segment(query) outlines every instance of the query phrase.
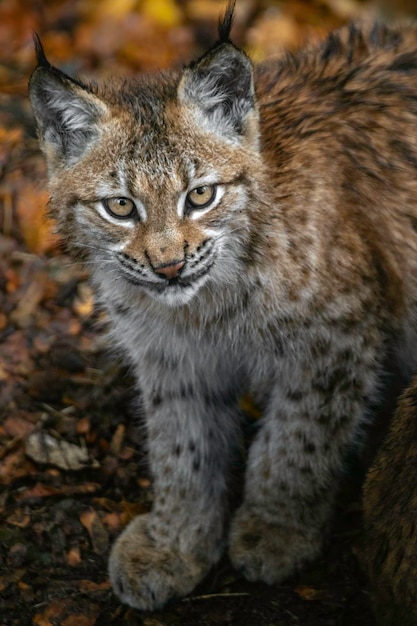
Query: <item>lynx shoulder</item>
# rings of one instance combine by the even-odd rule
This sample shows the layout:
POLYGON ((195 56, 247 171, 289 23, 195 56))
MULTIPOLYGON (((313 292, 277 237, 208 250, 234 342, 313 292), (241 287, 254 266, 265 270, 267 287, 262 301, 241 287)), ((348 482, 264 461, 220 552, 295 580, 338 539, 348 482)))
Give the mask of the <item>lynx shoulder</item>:
POLYGON ((48 168, 51 212, 73 256, 87 260, 97 295, 113 322, 112 336, 134 368, 144 408, 154 492, 153 511, 134 520, 115 543, 110 559, 110 575, 115 592, 129 605, 148 610, 160 607, 169 599, 189 593, 227 548, 233 564, 249 579, 277 583, 317 555, 331 515, 333 498, 346 453, 359 442, 362 426, 381 385, 384 361, 390 353, 407 369, 415 367, 417 299, 417 36, 413 28, 351 27, 330 35, 322 45, 255 66, 230 40, 233 3, 220 26, 218 42, 200 58, 184 68, 95 87, 73 79, 49 64, 38 42, 38 66, 30 81, 31 99, 48 168), (264 412, 247 458, 242 502, 235 512, 229 509, 230 471, 239 448, 244 418, 238 399, 248 392, 264 412))

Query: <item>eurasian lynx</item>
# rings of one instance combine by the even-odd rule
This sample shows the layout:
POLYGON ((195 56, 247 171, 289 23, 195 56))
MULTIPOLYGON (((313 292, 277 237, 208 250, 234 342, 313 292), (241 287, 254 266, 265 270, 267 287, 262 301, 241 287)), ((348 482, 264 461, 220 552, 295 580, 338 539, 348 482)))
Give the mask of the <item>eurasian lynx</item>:
POLYGON ((318 553, 347 451, 357 442, 363 421, 379 387, 384 361, 389 350, 411 369, 417 314, 417 37, 414 28, 350 27, 330 36, 321 46, 255 66, 229 39, 233 7, 229 5, 216 45, 188 67, 97 87, 74 80, 49 64, 39 43, 37 67, 30 82, 31 97, 49 170, 51 210, 72 253, 88 260, 97 294, 113 321, 113 340, 124 349, 134 367, 146 412, 150 465, 155 485, 152 513, 135 518, 115 544, 110 559, 110 575, 115 591, 125 603, 145 610, 160 607, 170 598, 189 593, 219 558, 226 543, 232 562, 249 580, 280 581, 318 553), (264 412, 248 454, 242 502, 236 512, 229 511, 230 468, 241 443, 242 420, 238 399, 248 392, 264 412))
POLYGON ((364 533, 358 555, 369 577, 377 619, 378 626, 415 626, 417 622, 417 533, 416 525, 417 495, 416 475, 417 467, 416 443, 417 439, 417 376, 402 397, 388 434, 368 474, 364 487, 364 533))

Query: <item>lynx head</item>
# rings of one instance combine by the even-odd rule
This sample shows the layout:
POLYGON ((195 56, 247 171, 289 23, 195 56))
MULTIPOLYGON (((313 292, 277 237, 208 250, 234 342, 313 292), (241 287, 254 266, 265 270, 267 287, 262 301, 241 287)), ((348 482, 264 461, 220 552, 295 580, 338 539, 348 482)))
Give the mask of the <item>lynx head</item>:
POLYGON ((47 159, 52 213, 69 248, 89 259, 97 284, 105 282, 125 294, 144 294, 174 307, 188 302, 204 284, 215 290, 219 282, 231 281, 242 268, 242 247, 248 235, 251 198, 254 193, 253 173, 260 165, 258 142, 258 119, 250 60, 228 40, 234 5, 230 5, 219 31, 220 37, 216 45, 197 61, 182 69, 100 87, 83 84, 50 65, 37 41, 38 65, 30 80, 30 95, 38 127, 41 145, 47 159))

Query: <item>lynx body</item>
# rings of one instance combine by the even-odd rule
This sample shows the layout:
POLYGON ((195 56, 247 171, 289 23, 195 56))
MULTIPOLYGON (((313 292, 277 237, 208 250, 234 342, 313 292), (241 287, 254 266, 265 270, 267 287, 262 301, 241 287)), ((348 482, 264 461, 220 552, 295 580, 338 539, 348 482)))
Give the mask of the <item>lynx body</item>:
POLYGON ((361 561, 369 577, 372 589, 374 603, 379 626, 414 626, 417 622, 417 535, 416 531, 417 491, 416 487, 417 459, 416 451, 417 433, 417 378, 413 382, 401 399, 389 432, 367 476, 364 488, 364 529, 362 546, 359 552, 361 561))
POLYGON ((220 28, 220 41, 201 58, 186 68, 94 88, 74 80, 51 66, 38 46, 38 66, 31 79, 31 98, 49 171, 50 208, 72 255, 86 260, 99 298, 112 320, 112 337, 134 366, 145 412, 150 465, 154 483, 153 511, 134 520, 117 540, 110 558, 110 575, 115 592, 130 605, 147 610, 160 607, 171 598, 189 593, 228 547, 232 562, 249 579, 278 583, 319 552, 346 452, 359 441, 361 425, 379 388, 383 362, 389 350, 412 369, 417 311, 417 38, 414 29, 349 28, 332 35, 320 46, 253 67, 247 56, 230 42, 231 9, 220 28), (249 392, 264 412, 248 454, 242 503, 234 512, 229 511, 229 471, 241 442, 242 417, 238 398, 249 392))

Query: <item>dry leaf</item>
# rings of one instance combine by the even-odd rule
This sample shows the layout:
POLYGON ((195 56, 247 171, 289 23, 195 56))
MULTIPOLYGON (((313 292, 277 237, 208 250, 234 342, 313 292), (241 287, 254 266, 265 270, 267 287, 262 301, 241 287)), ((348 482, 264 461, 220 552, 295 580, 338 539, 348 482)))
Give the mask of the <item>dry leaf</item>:
POLYGON ((120 514, 116 512, 110 512, 112 513, 108 513, 103 517, 102 521, 112 533, 119 530, 121 525, 120 518, 120 514))
POLYGON ((63 613, 66 609, 66 604, 70 601, 67 599, 62 599, 58 600, 54 600, 33 617, 33 624, 37 626, 53 626, 57 623, 56 621, 63 613))
POLYGON ((7 523, 14 526, 21 528, 26 528, 31 522, 31 518, 29 514, 19 508, 7 518, 7 523))
POLYGON ((94 581, 82 579, 82 580, 78 581, 79 588, 84 592, 88 593, 89 592, 103 591, 104 590, 111 589, 111 584, 109 580, 106 580, 100 583, 97 583, 94 581))
POLYGON ((90 459, 87 449, 55 438, 48 434, 41 431, 36 431, 27 437, 25 445, 26 454, 33 460, 38 463, 45 464, 51 464, 65 470, 77 470, 84 469, 86 466, 99 467, 98 461, 90 459))
POLYGON ((16 415, 15 416, 6 418, 3 423, 3 427, 6 434, 12 437, 23 437, 30 434, 35 429, 35 425, 30 421, 16 415))
POLYGON ((94 552, 98 554, 104 554, 108 550, 109 538, 108 532, 97 514, 92 508, 83 512, 80 516, 80 520, 89 533, 94 552))
POLYGON ((74 567, 80 565, 81 561, 81 555, 80 550, 78 546, 74 546, 68 551, 66 556, 67 558, 67 562, 69 566, 74 567))
POLYGON ((118 456, 120 452, 122 444, 124 439, 126 428, 125 424, 119 424, 116 429, 111 441, 110 448, 113 455, 118 456))
POLYGON ((63 485, 60 487, 54 487, 45 485, 42 483, 37 483, 34 487, 25 490, 16 497, 16 501, 23 504, 24 502, 52 496, 70 496, 80 494, 90 494, 95 492, 102 486, 97 483, 83 483, 79 485, 63 485))
POLYGON ((16 449, 14 448, 3 457, 0 461, 0 484, 6 485, 33 472, 34 467, 25 456, 25 453, 22 445, 19 445, 16 449))
POLYGON ((75 614, 69 616, 61 622, 61 626, 93 626, 96 624, 97 616, 89 616, 83 615, 75 614))
POLYGON ((301 585, 296 587, 294 591, 303 599, 309 601, 319 600, 323 598, 326 594, 323 590, 320 590, 313 587, 305 586, 301 585))

